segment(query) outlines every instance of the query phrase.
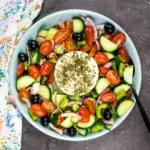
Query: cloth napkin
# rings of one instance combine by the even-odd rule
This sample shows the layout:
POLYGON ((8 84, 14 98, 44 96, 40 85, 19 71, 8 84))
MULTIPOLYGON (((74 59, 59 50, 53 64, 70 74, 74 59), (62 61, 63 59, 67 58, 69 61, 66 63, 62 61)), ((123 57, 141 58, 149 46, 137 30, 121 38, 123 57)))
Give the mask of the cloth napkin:
POLYGON ((22 116, 15 105, 12 95, 12 94, 9 88, 9 78, 8 69, 12 54, 15 52, 15 48, 23 34, 24 34, 31 25, 34 18, 38 15, 40 11, 42 6, 43 0, 0 0, 0 150, 19 150, 21 147, 22 124, 22 116))

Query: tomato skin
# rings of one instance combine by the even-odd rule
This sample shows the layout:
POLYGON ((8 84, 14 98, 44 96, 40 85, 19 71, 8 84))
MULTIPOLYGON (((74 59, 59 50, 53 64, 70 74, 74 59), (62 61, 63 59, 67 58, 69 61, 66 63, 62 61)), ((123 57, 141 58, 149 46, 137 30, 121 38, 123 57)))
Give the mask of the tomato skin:
POLYGON ((95 114, 96 110, 94 101, 93 101, 89 98, 88 98, 84 100, 84 103, 85 105, 88 109, 90 113, 91 114, 95 114))
POLYGON ((104 93, 101 97, 101 100, 102 102, 111 103, 115 101, 116 99, 116 97, 114 93, 112 92, 108 92, 104 93))
POLYGON ((96 61, 98 65, 105 64, 109 62, 109 59, 107 55, 103 52, 99 52, 95 54, 95 61, 96 61))
POLYGON ((91 25, 87 25, 85 29, 85 38, 87 42, 88 45, 92 46, 94 39, 94 30, 92 26, 91 25))
POLYGON ((40 71, 37 66, 33 65, 30 65, 28 69, 28 72, 30 76, 36 79, 40 76, 40 71))
POLYGON ((78 113, 81 117, 80 123, 81 122, 85 123, 89 122, 90 118, 90 114, 87 108, 85 108, 87 107, 83 105, 83 107, 82 105, 78 111, 78 113))
POLYGON ((64 118, 59 115, 57 121, 57 125, 59 126, 64 120, 64 118))
POLYGON ((44 100, 41 106, 42 106, 43 110, 48 113, 49 113, 53 112, 56 108, 56 106, 49 100, 44 100))
POLYGON ((73 29, 73 25, 72 21, 65 21, 64 24, 64 26, 70 30, 72 33, 73 29))
POLYGON ((22 103, 26 103, 26 102, 24 98, 29 99, 30 101, 31 96, 30 92, 26 89, 21 89, 18 94, 18 96, 20 100, 22 103))
POLYGON ((119 46, 117 47, 122 47, 124 44, 126 40, 126 37, 124 33, 118 33, 113 37, 112 41, 116 44, 119 46))
POLYGON ((47 82, 48 84, 52 84, 54 81, 55 80, 54 75, 54 71, 53 69, 49 75, 47 82))
POLYGON ((45 112, 40 104, 33 104, 30 109, 31 112, 38 117, 41 117, 39 118, 46 116, 46 112, 45 112))
POLYGON ((80 49, 80 51, 87 52, 89 52, 91 50, 91 46, 86 44, 87 45, 82 46, 80 49))
POLYGON ((97 45, 95 44, 93 45, 92 46, 92 47, 89 53, 90 56, 93 57, 94 57, 97 51, 97 45))
POLYGON ((42 42, 40 46, 40 53, 45 56, 49 54, 52 50, 52 42, 49 40, 45 40, 47 41, 42 42))
POLYGON ((47 61, 45 62, 41 65, 40 70, 41 75, 46 76, 50 74, 53 69, 53 64, 47 61))
POLYGON ((106 76, 107 72, 111 69, 110 68, 106 68, 102 65, 100 66, 99 67, 99 76, 106 76))
POLYGON ((66 52, 74 51, 76 49, 76 45, 74 40, 70 39, 66 40, 64 43, 64 47, 66 52))
POLYGON ((54 39, 55 44, 62 44, 65 40, 69 38, 70 34, 71 34, 70 29, 67 28, 63 28, 61 29, 55 34, 54 39))
POLYGON ((20 62, 18 66, 17 73, 17 77, 20 77, 24 72, 24 63, 22 62, 20 62))
POLYGON ((125 60, 125 63, 128 63, 129 61, 129 55, 127 51, 123 48, 122 48, 118 50, 118 54, 125 60))
POLYGON ((107 72, 106 77, 108 81, 112 84, 116 85, 120 83, 120 78, 117 72, 113 70, 111 70, 107 72))

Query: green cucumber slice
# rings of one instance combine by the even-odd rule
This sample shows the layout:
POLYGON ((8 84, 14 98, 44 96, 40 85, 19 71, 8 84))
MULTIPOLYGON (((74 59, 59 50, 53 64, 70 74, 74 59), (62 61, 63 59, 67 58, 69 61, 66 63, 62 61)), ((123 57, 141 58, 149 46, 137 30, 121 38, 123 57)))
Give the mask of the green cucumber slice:
POLYGON ((78 41, 77 44, 79 46, 85 45, 86 43, 86 41, 84 40, 82 41, 78 41))
POLYGON ((44 98, 48 100, 50 100, 51 96, 51 92, 50 88, 46 85, 40 85, 39 91, 38 94, 44 98))
POLYGON ((54 51, 56 54, 63 54, 64 52, 64 45, 62 44, 60 45, 56 45, 54 51))
POLYGON ((80 107, 78 104, 73 104, 72 109, 74 112, 77 112, 80 107))
POLYGON ((84 23, 82 19, 78 17, 74 17, 73 20, 73 32, 75 33, 79 33, 83 32, 84 28, 84 23))
POLYGON ((114 93, 117 94, 121 91, 124 90, 126 92, 130 89, 130 85, 126 84, 120 84, 122 85, 118 85, 116 88, 115 86, 114 93))
POLYGON ((134 105, 134 101, 130 99, 126 99, 121 102, 120 103, 117 107, 116 110, 119 117, 123 116, 123 115, 129 111, 133 106, 134 105))
POLYGON ((120 63, 119 66, 119 76, 122 77, 123 77, 125 66, 125 64, 124 63, 120 63))
POLYGON ((69 128, 73 126, 72 118, 71 117, 67 117, 61 124, 61 126, 65 128, 69 128))
POLYGON ((73 96, 69 96, 69 99, 77 101, 81 101, 82 97, 81 99, 81 96, 77 95, 71 95, 73 96))
POLYGON ((35 82, 35 79, 28 75, 23 75, 25 76, 21 76, 21 77, 17 79, 17 90, 18 90, 29 87, 29 86, 35 82))
POLYGON ((91 132, 95 133, 96 132, 103 131, 101 130, 105 129, 105 127, 102 121, 97 121, 91 128, 91 132))
POLYGON ((104 52, 107 56, 109 59, 110 60, 114 58, 116 56, 112 53, 106 52, 104 52))
POLYGON ((99 94, 104 90, 110 85, 109 81, 105 78, 101 78, 97 81, 96 88, 96 92, 99 94))
POLYGON ((49 29, 46 37, 48 41, 49 40, 53 40, 55 34, 57 33, 58 29, 54 27, 53 27, 49 29))
POLYGON ((88 134, 88 130, 87 129, 83 129, 76 127, 75 127, 77 131, 80 135, 85 136, 88 134))
POLYGON ((103 50, 109 52, 113 52, 117 50, 118 46, 119 45, 117 45, 105 37, 103 36, 101 36, 100 41, 100 45, 102 46, 103 50))

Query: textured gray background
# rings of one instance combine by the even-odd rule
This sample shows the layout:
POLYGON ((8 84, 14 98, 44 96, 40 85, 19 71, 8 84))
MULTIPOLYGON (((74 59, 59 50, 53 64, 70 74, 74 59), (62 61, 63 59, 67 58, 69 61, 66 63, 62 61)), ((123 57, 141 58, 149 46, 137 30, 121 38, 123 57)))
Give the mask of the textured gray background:
MULTIPOLYGON (((150 0, 45 0, 41 13, 36 20, 38 20, 46 15, 58 10, 74 8, 87 9, 95 11, 103 14, 110 17, 123 27, 128 33, 131 38, 136 45, 138 51, 141 59, 143 72, 143 77, 142 86, 141 90, 140 97, 150 117, 150 101, 149 97, 150 93, 150 47, 150 0)), ((137 106, 136 106, 132 112, 126 120, 118 127, 114 131, 100 138, 85 142, 68 142, 57 140, 42 134, 28 123, 24 118, 23 123, 23 129, 22 150, 83 150, 150 150, 150 137, 145 126, 143 122, 137 106)))

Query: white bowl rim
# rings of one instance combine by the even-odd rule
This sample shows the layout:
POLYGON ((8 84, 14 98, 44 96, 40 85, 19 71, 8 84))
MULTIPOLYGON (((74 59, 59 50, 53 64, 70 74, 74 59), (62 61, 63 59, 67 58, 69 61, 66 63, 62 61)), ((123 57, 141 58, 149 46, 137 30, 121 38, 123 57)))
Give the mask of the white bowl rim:
MULTIPOLYGON (((114 21, 108 17, 97 12, 89 11, 91 10, 77 9, 68 9, 66 10, 61 10, 48 15, 44 17, 32 25, 28 31, 26 32, 22 38, 22 39, 38 24, 39 24, 50 17, 54 15, 58 15, 62 13, 77 12, 77 11, 81 13, 82 15, 82 13, 86 14, 95 15, 99 17, 103 18, 111 22, 115 25, 117 29, 121 30, 122 32, 126 34, 127 37, 130 44, 134 49, 138 61, 139 67, 138 65, 139 73, 139 78, 138 85, 135 90, 136 90, 137 94, 139 94, 141 87, 142 76, 141 69, 141 65, 140 58, 136 49, 135 46, 130 38, 123 28, 118 24, 114 21)), ((26 119, 31 124, 40 131, 45 134, 54 138, 67 141, 85 141, 94 139, 106 134, 110 132, 122 123, 125 119, 130 113, 134 106, 125 114, 125 115, 118 120, 110 131, 106 130, 103 131, 98 134, 94 134, 84 137, 80 137, 80 136, 76 138, 72 138, 68 136, 64 137, 65 136, 61 136, 56 133, 54 135, 54 131, 48 130, 51 131, 51 135, 49 134, 50 132, 46 132, 46 128, 42 127, 41 127, 37 124, 31 120, 31 119, 27 114, 23 114, 23 115, 26 119)), ((13 96, 18 107, 21 113, 20 105, 17 99, 19 99, 13 95, 13 96)), ((10 68, 9 71, 9 77, 10 81, 13 80, 13 74, 10 68)), ((15 92, 14 85, 10 84, 10 88, 11 88, 13 94, 15 92)), ((14 56, 13 58, 12 56, 11 62, 9 68, 13 67, 14 56)), ((18 45, 16 48, 17 49, 18 45)))

